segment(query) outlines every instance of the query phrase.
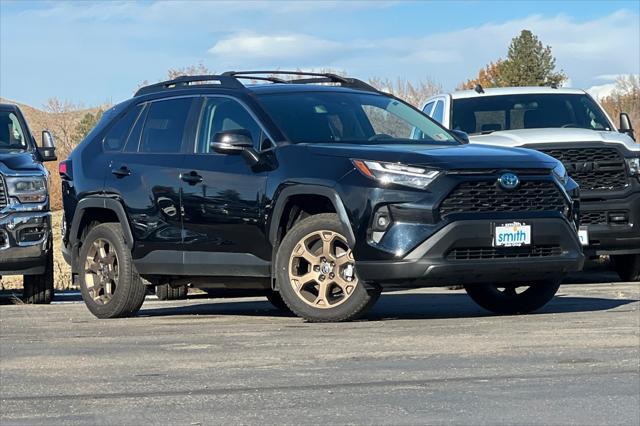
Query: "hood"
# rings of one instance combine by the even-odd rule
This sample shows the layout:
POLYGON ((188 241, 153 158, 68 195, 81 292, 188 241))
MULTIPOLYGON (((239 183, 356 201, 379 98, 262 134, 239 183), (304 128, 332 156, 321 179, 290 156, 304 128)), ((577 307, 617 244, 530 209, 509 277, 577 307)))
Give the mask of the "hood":
POLYGON ((14 172, 22 172, 20 171, 30 172, 43 171, 43 166, 37 160, 32 152, 6 152, 0 151, 0 171, 4 174, 11 174, 14 172))
POLYGON ((491 146, 467 145, 457 145, 453 146, 433 145, 376 144, 370 145, 330 143, 308 145, 308 149, 315 154, 390 162, 397 162, 410 165, 421 165, 444 169, 451 169, 524 168, 553 168, 558 161, 537 151, 521 148, 510 148, 491 146))
POLYGON ((598 131, 586 129, 570 128, 547 128, 543 129, 520 129, 514 130, 496 131, 489 134, 479 135, 470 135, 470 143, 497 145, 515 147, 525 145, 540 143, 540 144, 553 143, 577 143, 592 142, 615 143, 624 145, 630 151, 640 151, 640 144, 636 143, 628 136, 622 133, 611 131, 598 131))

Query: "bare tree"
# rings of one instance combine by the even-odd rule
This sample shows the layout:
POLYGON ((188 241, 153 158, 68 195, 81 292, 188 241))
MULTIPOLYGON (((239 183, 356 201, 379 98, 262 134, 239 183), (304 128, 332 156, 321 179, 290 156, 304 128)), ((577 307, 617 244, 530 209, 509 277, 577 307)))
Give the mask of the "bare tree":
POLYGON ((622 112, 628 113, 634 128, 639 130, 640 126, 640 75, 621 75, 616 80, 615 87, 613 91, 610 95, 600 99, 600 102, 612 119, 617 120, 618 115, 622 112))
POLYGON ((56 139, 59 150, 67 155, 74 147, 74 136, 77 123, 74 113, 80 109, 80 106, 73 103, 67 100, 62 101, 55 97, 48 99, 44 106, 44 110, 50 114, 46 124, 53 134, 56 139))
POLYGON ((370 78, 368 83, 377 89, 391 94, 413 105, 418 108, 430 97, 443 91, 441 86, 430 79, 420 80, 416 82, 412 82, 402 78, 399 78, 394 82, 387 78, 383 79, 378 77, 370 78))

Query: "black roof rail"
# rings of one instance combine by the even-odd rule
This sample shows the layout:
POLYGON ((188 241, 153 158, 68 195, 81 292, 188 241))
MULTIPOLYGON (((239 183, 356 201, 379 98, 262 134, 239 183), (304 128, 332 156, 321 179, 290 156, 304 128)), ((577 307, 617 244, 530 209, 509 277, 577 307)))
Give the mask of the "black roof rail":
POLYGON ((193 86, 193 83, 202 83, 208 86, 220 87, 238 89, 245 89, 245 86, 233 77, 225 75, 197 75, 195 76, 181 76, 171 80, 164 81, 146 86, 143 87, 136 91, 134 96, 138 96, 175 88, 183 88, 193 86), (218 82, 211 84, 206 84, 206 82, 218 82))
POLYGON ((377 89, 363 81, 358 79, 346 77, 331 73, 306 72, 302 71, 263 70, 260 71, 253 70, 249 71, 229 71, 222 74, 224 76, 230 76, 239 79, 251 79, 272 81, 277 83, 300 84, 325 83, 337 83, 344 87, 368 91, 378 92, 377 89), (275 75, 284 75, 307 76, 312 78, 285 80, 273 77, 275 75), (254 77, 257 75, 265 75, 272 75, 268 77, 254 77))

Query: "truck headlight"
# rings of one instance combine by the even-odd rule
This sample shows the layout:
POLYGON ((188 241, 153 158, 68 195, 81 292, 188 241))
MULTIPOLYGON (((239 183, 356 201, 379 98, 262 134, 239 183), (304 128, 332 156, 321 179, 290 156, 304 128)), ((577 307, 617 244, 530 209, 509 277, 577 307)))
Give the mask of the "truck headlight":
POLYGON ((627 158, 626 160, 628 167, 630 175, 635 176, 636 176, 640 175, 640 158, 627 158))
POLYGON ((554 167, 553 172, 553 173, 558 179, 558 180, 564 184, 566 184, 568 179, 568 175, 566 169, 562 163, 558 161, 558 164, 554 167))
POLYGON ((364 160, 352 160, 353 163, 362 174, 378 181, 385 185, 390 184, 394 184, 406 186, 419 189, 423 189, 433 182, 440 173, 440 171, 427 168, 408 166, 396 163, 392 163, 364 160))
POLYGON ((37 203, 44 202, 47 197, 47 182, 45 177, 5 177, 7 188, 7 194, 10 196, 15 197, 22 203, 37 203))

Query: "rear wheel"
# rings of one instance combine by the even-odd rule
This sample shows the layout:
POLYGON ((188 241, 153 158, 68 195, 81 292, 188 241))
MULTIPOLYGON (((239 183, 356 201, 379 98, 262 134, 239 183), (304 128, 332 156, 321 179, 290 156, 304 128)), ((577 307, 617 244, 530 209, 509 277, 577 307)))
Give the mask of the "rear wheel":
POLYGON ((83 298, 88 309, 98 318, 109 318, 126 317, 134 315, 141 307, 145 297, 145 287, 133 264, 130 250, 126 245, 120 224, 114 223, 104 223, 96 226, 89 231, 83 240, 79 255, 79 265, 81 269, 78 278, 83 298))
POLYGON ((623 281, 628 282, 635 282, 640 281, 640 254, 630 254, 628 255, 612 255, 611 259, 615 270, 623 281))
POLYGON ((37 275, 25 275, 23 278, 23 302, 31 304, 49 304, 53 300, 54 294, 54 277, 53 254, 53 250, 51 247, 46 256, 44 273, 37 275))
POLYGON ((280 295, 285 303, 295 314, 312 322, 331 322, 352 320, 362 315, 371 306, 372 298, 377 298, 380 289, 367 289, 363 282, 359 280, 355 272, 355 260, 343 232, 342 225, 336 214, 318 214, 307 218, 295 224, 285 236, 278 250, 276 264, 280 295))
POLYGON ((474 284, 466 285, 465 289, 472 300, 482 307, 492 312, 500 314, 525 314, 536 310, 542 307, 552 299, 558 290, 560 285, 560 280, 556 281, 536 283, 531 285, 505 285, 483 284, 474 284))
POLYGON ((185 284, 177 287, 172 287, 168 284, 163 284, 155 286, 155 291, 156 295, 159 300, 179 300, 186 299, 188 292, 188 288, 185 284))

